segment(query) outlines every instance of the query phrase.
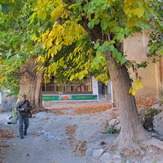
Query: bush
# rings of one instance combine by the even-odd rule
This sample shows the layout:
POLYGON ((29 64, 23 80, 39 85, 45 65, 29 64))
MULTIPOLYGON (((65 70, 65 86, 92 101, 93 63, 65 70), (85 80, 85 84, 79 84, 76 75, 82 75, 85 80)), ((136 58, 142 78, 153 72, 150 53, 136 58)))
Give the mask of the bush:
POLYGON ((153 122, 154 116, 160 113, 162 111, 157 109, 152 108, 148 110, 143 114, 145 115, 140 115, 143 117, 142 122, 144 128, 148 131, 154 131, 153 126, 153 122))
POLYGON ((109 134, 113 134, 116 133, 116 130, 113 125, 109 125, 108 129, 107 127, 107 131, 109 134))

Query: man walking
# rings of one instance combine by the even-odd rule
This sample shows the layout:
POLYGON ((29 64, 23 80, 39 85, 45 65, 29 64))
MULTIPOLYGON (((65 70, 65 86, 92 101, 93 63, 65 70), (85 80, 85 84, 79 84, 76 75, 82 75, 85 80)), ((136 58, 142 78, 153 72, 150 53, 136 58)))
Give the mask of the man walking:
POLYGON ((26 95, 25 94, 20 97, 22 97, 21 101, 18 102, 16 106, 16 108, 19 114, 18 116, 19 118, 19 130, 20 138, 23 139, 25 138, 23 137, 27 135, 27 129, 29 125, 29 119, 30 111, 32 108, 30 103, 29 100, 26 99, 26 95), (24 126, 23 124, 24 122, 24 126))

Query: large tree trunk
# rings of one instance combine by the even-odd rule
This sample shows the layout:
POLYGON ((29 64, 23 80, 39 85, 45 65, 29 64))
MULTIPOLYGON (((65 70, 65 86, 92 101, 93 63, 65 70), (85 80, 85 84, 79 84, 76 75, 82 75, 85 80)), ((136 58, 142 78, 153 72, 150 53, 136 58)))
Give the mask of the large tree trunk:
MULTIPOLYGON (((143 127, 139 119, 136 104, 135 97, 128 93, 131 86, 131 81, 128 70, 125 66, 126 65, 121 65, 115 60, 110 52, 107 52, 106 57, 106 58, 109 62, 108 67, 113 86, 114 96, 115 96, 116 104, 120 110, 120 116, 121 130, 116 142, 115 145, 120 148, 124 148, 131 147, 135 148, 136 144, 133 142, 137 142, 149 139, 150 137, 149 135, 143 127)), ((83 19, 79 22, 88 33, 94 42, 95 41, 100 40, 101 45, 104 41, 110 41, 113 37, 112 33, 107 35, 103 34, 102 35, 102 30, 100 26, 99 25, 95 25, 94 29, 89 29, 88 26, 88 21, 87 19, 83 17, 83 19)))
POLYGON ((129 90, 131 86, 131 80, 127 69, 123 64, 123 66, 117 63, 113 57, 109 54, 108 53, 107 58, 109 61, 108 67, 109 69, 110 75, 112 82, 113 89, 115 94, 114 95, 116 99, 116 104, 120 110, 120 119, 121 129, 119 137, 118 136, 116 145, 120 148, 133 147, 135 146, 134 142, 138 142, 146 140, 150 138, 149 134, 146 131, 143 127, 138 116, 138 115, 135 98, 133 95, 129 94, 129 90))
POLYGON ((33 57, 26 62, 26 64, 22 65, 19 70, 19 83, 20 87, 19 91, 19 95, 26 94, 28 99, 29 99, 33 107, 33 108, 38 109, 42 108, 42 97, 41 99, 42 91, 43 75, 43 71, 41 71, 37 72, 36 69, 37 63, 36 65, 35 60, 33 57))

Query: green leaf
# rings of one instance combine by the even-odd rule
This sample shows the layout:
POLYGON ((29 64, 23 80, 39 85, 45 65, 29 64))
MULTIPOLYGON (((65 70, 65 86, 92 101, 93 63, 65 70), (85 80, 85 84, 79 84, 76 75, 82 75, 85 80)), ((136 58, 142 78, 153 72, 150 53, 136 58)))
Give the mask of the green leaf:
POLYGON ((101 22, 101 27, 104 32, 107 28, 108 26, 108 25, 106 20, 104 19, 102 19, 101 22))
POLYGON ((78 78, 80 79, 78 80, 82 80, 84 78, 85 74, 83 72, 81 73, 80 74, 78 78))
POLYGON ((39 19, 45 20, 47 16, 47 13, 44 11, 39 10, 37 15, 39 19))
POLYGON ((99 24, 100 20, 101 19, 96 19, 95 21, 94 19, 94 23, 95 25, 99 24))
POLYGON ((83 0, 77 0, 76 3, 77 6, 80 6, 82 4, 83 0))
POLYGON ((139 19, 140 18, 144 15, 145 11, 144 8, 137 8, 136 10, 135 8, 134 15, 137 15, 139 19))
POLYGON ((6 53, 7 58, 9 58, 12 54, 10 50, 8 53, 6 53))
POLYGON ((93 3, 98 6, 99 5, 101 4, 101 1, 99 0, 92 0, 93 3))
POLYGON ((70 76, 70 80, 71 82, 74 78, 75 77, 74 74, 70 76))
POLYGON ((2 5, 0 5, 0 12, 2 12, 2 5))
POLYGON ((8 39, 6 40, 6 44, 7 48, 11 43, 12 41, 12 37, 8 37, 8 39))
POLYGON ((112 31, 116 33, 117 33, 121 32, 121 28, 119 27, 113 27, 112 31))
POLYGON ((108 48, 109 51, 114 51, 115 49, 116 48, 112 45, 111 44, 108 48))
POLYGON ((117 40, 121 41, 124 40, 124 34, 122 33, 120 33, 116 36, 117 40))
POLYGON ((127 28, 124 29, 124 34, 128 36, 130 34, 130 30, 127 28))
POLYGON ((83 10, 86 11, 87 11, 91 8, 90 3, 88 3, 84 5, 83 10))
POLYGON ((101 61, 101 57, 96 57, 93 61, 93 63, 100 63, 101 61))
POLYGON ((88 23, 88 27, 91 29, 95 28, 94 27, 94 23, 95 22, 91 21, 88 23))
POLYGON ((94 46, 94 49, 97 49, 98 48, 100 44, 99 45, 99 40, 97 41, 96 42, 94 46))
POLYGON ((120 62, 123 66, 124 63, 126 63, 126 58, 124 57, 122 57, 120 61, 120 62))

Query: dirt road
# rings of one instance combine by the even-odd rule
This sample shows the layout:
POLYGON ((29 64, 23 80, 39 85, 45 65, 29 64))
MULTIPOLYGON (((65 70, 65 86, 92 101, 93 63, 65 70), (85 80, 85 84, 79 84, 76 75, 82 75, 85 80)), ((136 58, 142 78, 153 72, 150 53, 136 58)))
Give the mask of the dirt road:
MULTIPOLYGON (((103 148, 103 142, 107 142, 107 145, 111 145, 115 139, 117 135, 103 134, 103 132, 106 128, 108 121, 118 116, 118 110, 115 108, 110 109, 110 106, 107 110, 105 105, 98 106, 93 108, 91 105, 83 105, 85 106, 70 109, 69 107, 65 108, 66 107, 53 109, 52 108, 51 112, 41 112, 34 115, 30 120, 30 126, 28 131, 28 135, 23 140, 19 138, 18 133, 18 125, 12 125, 8 126, 4 124, 7 120, 7 117, 9 117, 9 113, 0 114, 0 122, 1 128, 7 128, 11 130, 15 133, 15 137, 5 143, 11 147, 4 154, 3 163, 90 163, 89 156, 93 157, 92 156, 92 151, 103 148)), ((148 147, 144 153, 138 157, 133 157, 132 153, 129 153, 130 161, 128 162, 139 163, 151 163, 155 162, 162 163, 163 159, 163 151, 155 147, 148 147)), ((118 163, 115 160, 114 163, 118 163)))
MULTIPOLYGON (((18 125, 12 125, 11 128, 15 133, 16 137, 12 139, 7 142, 11 148, 6 151, 4 158, 4 163, 87 163, 86 159, 85 154, 86 147, 83 142, 86 142, 91 146, 95 145, 99 142, 94 139, 102 136, 101 131, 103 130, 105 122, 111 117, 108 110, 100 113, 77 115, 62 115, 56 116, 55 113, 50 113, 42 112, 35 115, 30 120, 30 126, 28 131, 28 135, 22 141, 18 136, 18 125)), ((2 122, 5 116, 0 116, 2 122)))

